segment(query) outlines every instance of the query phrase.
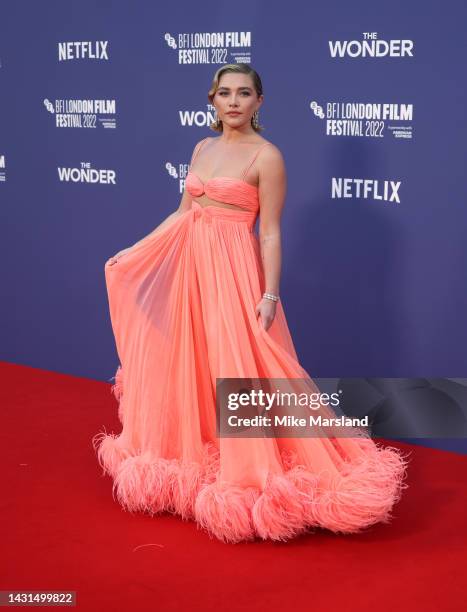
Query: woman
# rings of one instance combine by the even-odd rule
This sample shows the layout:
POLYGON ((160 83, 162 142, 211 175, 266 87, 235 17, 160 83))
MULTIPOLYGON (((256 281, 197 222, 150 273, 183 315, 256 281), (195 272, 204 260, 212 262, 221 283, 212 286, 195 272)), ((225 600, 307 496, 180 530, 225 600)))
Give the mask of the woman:
POLYGON ((279 296, 281 260, 280 220, 286 192, 286 174, 280 149, 261 136, 257 113, 264 99, 259 75, 247 64, 224 65, 216 72, 208 98, 218 114, 211 128, 220 135, 203 139, 195 146, 180 207, 148 236, 106 262, 105 271, 111 319, 120 362, 112 389, 118 400, 122 432, 118 435, 100 432, 92 439, 102 468, 114 478, 113 489, 120 504, 128 511, 155 513, 168 511, 193 521, 210 534, 228 543, 256 539, 286 540, 316 526, 344 533, 357 532, 379 521, 388 522, 393 505, 399 500, 408 462, 397 448, 381 448, 368 436, 356 431, 354 437, 309 437, 293 438, 216 436, 216 378, 276 378, 306 381, 307 388, 320 392, 298 361, 279 296), (259 241, 253 229, 259 212, 259 241))

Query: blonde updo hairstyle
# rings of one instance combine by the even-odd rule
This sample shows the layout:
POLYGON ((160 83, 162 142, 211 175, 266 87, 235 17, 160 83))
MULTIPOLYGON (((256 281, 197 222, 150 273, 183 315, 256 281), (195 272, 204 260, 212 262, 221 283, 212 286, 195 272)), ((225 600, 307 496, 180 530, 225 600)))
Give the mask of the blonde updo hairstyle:
MULTIPOLYGON (((223 74, 228 73, 238 73, 250 75, 252 77, 253 85, 258 97, 263 93, 262 83, 258 74, 250 65, 243 63, 239 63, 237 64, 228 64, 223 66, 217 70, 214 76, 211 87, 208 93, 208 99, 212 106, 213 104, 213 100, 216 92, 219 87, 220 80, 223 74)), ((258 111, 255 111, 252 117, 251 122, 252 128, 259 133, 265 128, 258 123, 258 111)), ((223 131, 223 126, 222 121, 218 118, 208 126, 214 131, 222 133, 223 131)))

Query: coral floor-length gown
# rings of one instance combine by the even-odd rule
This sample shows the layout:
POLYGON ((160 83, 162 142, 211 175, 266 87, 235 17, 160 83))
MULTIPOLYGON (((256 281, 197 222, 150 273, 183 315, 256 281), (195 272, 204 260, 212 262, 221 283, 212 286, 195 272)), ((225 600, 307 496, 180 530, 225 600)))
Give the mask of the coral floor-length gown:
MULTIPOLYGON (((177 216, 168 225, 152 233, 112 262, 106 261, 105 272, 111 321, 120 363, 112 389, 119 401, 118 412, 123 429, 118 435, 101 430, 92 440, 101 467, 113 480, 113 492, 125 511, 155 514, 166 511, 195 522, 199 528, 227 543, 257 539, 286 540, 318 526, 339 533, 355 533, 376 523, 390 521, 393 506, 400 498, 408 463, 399 448, 381 447, 368 436, 333 438, 216 438, 216 378, 302 378, 320 392, 305 370, 299 364, 281 303, 277 303, 275 319, 266 331, 254 311, 265 289, 258 238, 253 229, 259 210, 258 188, 245 181, 246 175, 263 144, 259 147, 240 178, 214 177, 204 183, 190 168, 185 185, 192 198, 191 208, 177 216), (238 207, 203 206, 195 199, 205 193, 213 201, 238 207)), ((194 152, 194 159, 206 138, 194 152)))

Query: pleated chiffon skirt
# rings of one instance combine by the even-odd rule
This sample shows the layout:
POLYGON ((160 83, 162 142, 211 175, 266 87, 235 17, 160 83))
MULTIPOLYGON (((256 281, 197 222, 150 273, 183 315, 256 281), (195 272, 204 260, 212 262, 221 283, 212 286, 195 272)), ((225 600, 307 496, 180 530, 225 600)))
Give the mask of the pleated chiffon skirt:
POLYGON ((111 321, 120 363, 112 389, 117 399, 121 429, 119 433, 98 432, 92 441, 104 474, 112 476, 114 498, 126 511, 154 514, 169 512, 194 522, 211 536, 232 543, 258 539, 285 540, 318 527, 338 533, 356 533, 376 523, 390 521, 392 509, 406 486, 407 457, 396 447, 383 447, 368 436, 337 438, 216 438, 216 378, 307 378, 312 389, 319 390, 299 363, 282 305, 278 302, 274 321, 266 332, 254 310, 265 288, 258 238, 253 231, 255 215, 247 211, 200 205, 193 200, 191 209, 181 214, 121 256, 115 264, 106 263, 105 274, 111 321))

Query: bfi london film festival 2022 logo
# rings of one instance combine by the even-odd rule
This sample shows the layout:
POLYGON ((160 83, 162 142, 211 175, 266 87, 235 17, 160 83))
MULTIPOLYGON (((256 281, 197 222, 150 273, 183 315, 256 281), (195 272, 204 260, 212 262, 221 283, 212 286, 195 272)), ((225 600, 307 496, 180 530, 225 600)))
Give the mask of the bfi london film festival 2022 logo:
MULTIPOLYGON (((413 104, 407 103, 376 103, 356 101, 352 102, 335 101, 319 102, 313 99, 309 104, 310 109, 318 119, 325 120, 324 127, 327 136, 350 136, 372 138, 383 138, 387 132, 391 133, 395 139, 412 139, 412 125, 414 110, 413 104)), ((328 41, 331 59, 388 58, 386 57, 409 58, 413 57, 414 42, 410 40, 379 40, 376 33, 363 33, 363 40, 338 40, 328 41)))
MULTIPOLYGON (((251 63, 251 32, 217 32, 211 33, 191 32, 189 33, 180 33, 175 36, 165 32, 164 38, 168 47, 178 52, 178 64, 204 64, 251 63)), ((182 127, 205 127, 215 120, 215 108, 208 103, 205 110, 179 110, 180 123, 182 127)))
MULTIPOLYGON (((325 120, 325 136, 345 136, 371 138, 383 138, 388 131, 397 139, 412 139, 412 125, 414 110, 413 103, 380 103, 329 101, 320 103, 313 99, 308 105, 316 118, 325 120)), ((375 32, 363 32, 363 40, 328 40, 331 59, 395 58, 413 58, 414 41, 403 39, 381 40, 375 32)), ((331 177, 331 198, 336 199, 356 198, 395 203, 400 203, 399 191, 402 181, 355 178, 331 177)))
MULTIPOLYGON (((177 52, 177 61, 179 65, 200 65, 236 63, 251 63, 252 32, 228 31, 230 32, 184 32, 176 34, 164 33, 164 39, 167 47, 177 52)), ((205 108, 196 110, 190 109, 183 109, 178 112, 181 127, 206 127, 215 120, 215 109, 211 104, 207 103, 205 108)), ((170 177, 179 181, 179 193, 183 192, 186 175, 188 171, 188 164, 179 164, 179 168, 168 162, 165 167, 170 177)))
MULTIPOLYGON (((56 128, 88 128, 95 129, 99 127, 116 129, 116 99, 54 99, 53 102, 46 97, 43 102, 48 112, 54 116, 54 123, 56 128)), ((95 41, 67 41, 58 43, 58 61, 109 61, 109 41, 105 40, 95 41)), ((105 169, 93 168, 91 162, 80 162, 79 167, 71 167, 61 166, 57 167, 59 181, 71 183, 109 184, 116 185, 116 171, 112 169, 105 169)))

